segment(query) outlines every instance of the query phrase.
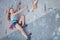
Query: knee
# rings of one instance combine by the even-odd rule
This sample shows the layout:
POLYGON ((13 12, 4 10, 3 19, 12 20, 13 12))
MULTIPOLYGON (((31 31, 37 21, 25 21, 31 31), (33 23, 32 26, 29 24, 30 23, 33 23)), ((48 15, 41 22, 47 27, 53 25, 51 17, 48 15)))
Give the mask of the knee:
POLYGON ((21 18, 25 18, 25 16, 21 16, 21 18))

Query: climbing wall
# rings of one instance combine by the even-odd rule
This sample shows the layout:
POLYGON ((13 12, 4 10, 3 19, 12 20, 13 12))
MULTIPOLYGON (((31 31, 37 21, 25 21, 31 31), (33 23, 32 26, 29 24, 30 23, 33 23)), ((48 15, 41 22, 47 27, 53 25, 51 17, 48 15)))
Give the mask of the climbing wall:
MULTIPOLYGON (((39 0, 39 2, 38 2, 38 8, 34 10, 34 12, 30 12, 28 10, 30 10, 32 6, 32 2, 34 2, 35 0, 18 0, 19 1, 21 2, 20 8, 24 7, 25 5, 28 5, 28 8, 24 10, 23 12, 21 12, 21 15, 25 15, 26 21, 27 24, 29 24, 29 26, 25 30, 27 29, 29 32, 32 32, 34 34, 32 35, 32 40, 40 40, 41 39, 41 40, 44 40, 45 39, 45 40, 48 40, 49 39, 49 40, 55 40, 55 39, 57 40, 59 40, 59 37, 58 36, 59 36, 59 30, 57 30, 59 28, 59 23, 60 21, 59 20, 60 20, 60 18, 59 17, 60 17, 60 12, 59 12, 60 10, 57 10, 55 11, 56 13, 54 13, 54 8, 58 8, 59 9, 60 6, 59 5, 60 5, 60 1, 58 0, 56 1, 56 0, 54 0, 52 1, 52 0, 39 0), (49 14, 44 13, 44 4, 45 2, 48 4, 46 6, 47 7, 47 13, 49 13, 49 14), (57 17, 56 18, 58 18, 58 21, 56 21, 57 19, 56 20, 53 19, 55 18, 55 14, 57 17), (56 37, 55 36, 50 36, 50 35, 52 35, 53 32, 53 35, 55 35, 54 33, 56 32, 56 37), (54 28, 56 28, 54 30, 50 30, 54 28), (47 25, 48 28, 45 28, 45 27, 47 25), (53 18, 49 20, 49 18, 53 18), (38 35, 37 35, 37 32, 38 32, 38 35), (52 38, 54 37, 55 39, 52 38), (52 17, 50 17, 51 15, 52 17), (56 24, 54 24, 56 22, 56 24), (45 39, 45 37, 47 38, 45 39), (58 39, 56 39, 57 37, 58 39), (36 38, 39 37, 39 38, 36 38), (51 12, 51 11, 53 11, 51 12), (46 21, 46 20, 48 20, 46 21), (52 22, 54 22, 52 23, 52 22), (45 35, 45 34, 47 34, 45 35), (42 35, 40 36, 40 35, 42 35), (51 13, 51 14, 50 14, 51 13), (57 15, 56 14, 57 14, 57 15), (59 16, 58 15, 59 15, 59 16), (40 17, 41 17, 41 18, 40 17), (51 22, 51 23, 50 22, 51 22), (55 26, 54 26, 55 25, 55 26), (58 27, 57 26, 58 26, 58 27), (32 29, 31 29, 32 28, 32 29), (31 29, 31 30, 30 30, 31 29), (46 30, 46 31, 45 31, 46 30), (36 32, 35 31, 36 31, 36 32), (51 32, 51 33, 50 33, 51 32), (49 33, 50 33, 50 34, 49 33), (48 35, 48 36, 47 36, 48 35), (35 36, 36 36, 36 37, 35 36), (49 36, 49 37, 48 37, 49 36)), ((9 27, 11 23, 7 20, 7 12, 10 7, 13 7, 14 9, 16 9, 16 2, 17 2, 17 0, 0 0, 0 38, 2 40, 6 39, 7 40, 9 39, 10 40, 11 39, 11 40, 14 40, 15 38, 18 38, 16 40, 19 40, 20 39, 20 40, 23 40, 25 38, 20 34, 20 32, 15 29, 12 31, 9 30, 9 27), (18 34, 18 35, 15 35, 18 34), (11 36, 13 36, 11 37, 11 36), (14 38, 14 37, 16 37, 14 38), (10 36, 11 35, 11 36, 10 36), (19 37, 18 37, 19 36, 19 37), (21 39, 22 38, 22 39, 21 39)), ((27 33, 29 33, 27 32, 27 33)))
MULTIPOLYGON (((16 4, 17 0, 1 0, 0 3, 0 15, 1 13, 0 17, 2 14, 2 18, 1 16, 0 20, 1 18, 0 23, 2 22, 1 27, 0 31, 1 29, 0 33, 1 37, 3 37, 7 35, 8 35, 16 30, 15 28, 12 32, 11 30, 10 32, 9 27, 11 23, 7 20, 7 13, 9 8, 14 7, 12 8, 16 9, 16 4), (2 30, 3 30, 3 31, 2 32, 2 30), (3 35, 2 36, 2 34, 3 34, 3 35)), ((29 11, 32 7, 32 2, 36 1, 34 0, 27 0, 21 1, 23 0, 19 0, 17 1, 21 2, 20 8, 22 8, 26 5, 28 5, 28 8, 24 10, 24 11, 19 14, 23 15, 25 15, 26 21, 27 25, 28 24, 39 18, 40 16, 40 15, 44 14, 42 12, 43 12, 43 11, 42 6, 39 5, 42 5, 42 1, 39 0, 38 7, 38 8, 33 11, 35 12, 29 12, 28 9, 29 11), (39 8, 39 6, 40 6, 40 7, 39 8), (39 10, 39 11, 38 12, 38 10, 39 10), (41 10, 42 10, 42 11, 41 11, 41 10), (41 13, 42 13, 42 14, 41 14, 41 13)), ((19 16, 21 15, 18 15, 18 17, 19 16)))
MULTIPOLYGON (((54 9, 56 10, 52 11, 45 15, 36 20, 35 21, 30 23, 28 28, 30 28, 31 33, 32 31, 32 36, 31 40, 60 40, 60 9, 54 9)), ((7 36, 1 39, 2 40, 26 40, 20 33, 20 31, 16 31, 7 36)))

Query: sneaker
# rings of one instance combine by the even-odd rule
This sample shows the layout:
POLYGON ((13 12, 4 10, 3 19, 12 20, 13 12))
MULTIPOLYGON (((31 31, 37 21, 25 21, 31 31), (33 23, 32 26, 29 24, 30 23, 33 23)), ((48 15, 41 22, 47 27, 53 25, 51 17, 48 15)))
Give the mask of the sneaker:
POLYGON ((31 32, 28 36, 28 39, 26 40, 31 40, 31 36, 32 34, 31 32))
POLYGON ((27 40, 31 40, 31 36, 30 38, 29 36, 27 40))
POLYGON ((29 26, 26 24, 21 27, 23 28, 29 26))

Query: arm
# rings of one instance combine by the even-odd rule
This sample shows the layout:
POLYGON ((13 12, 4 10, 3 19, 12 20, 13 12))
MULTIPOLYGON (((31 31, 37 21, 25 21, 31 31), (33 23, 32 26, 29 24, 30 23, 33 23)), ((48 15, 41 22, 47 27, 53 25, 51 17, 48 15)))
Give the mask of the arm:
POLYGON ((21 9, 17 11, 16 11, 14 15, 15 15, 23 11, 23 10, 27 8, 27 6, 26 6, 21 9))

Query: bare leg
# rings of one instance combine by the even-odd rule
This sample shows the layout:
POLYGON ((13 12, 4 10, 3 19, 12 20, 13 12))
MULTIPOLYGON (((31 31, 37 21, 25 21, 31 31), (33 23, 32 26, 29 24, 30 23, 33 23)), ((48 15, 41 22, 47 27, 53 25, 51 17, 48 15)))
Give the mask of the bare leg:
POLYGON ((19 21, 20 24, 22 21, 22 25, 26 24, 25 23, 25 17, 23 16, 22 15, 19 21))
POLYGON ((22 35, 27 39, 28 39, 28 37, 21 26, 18 24, 15 25, 18 30, 21 31, 22 35))

